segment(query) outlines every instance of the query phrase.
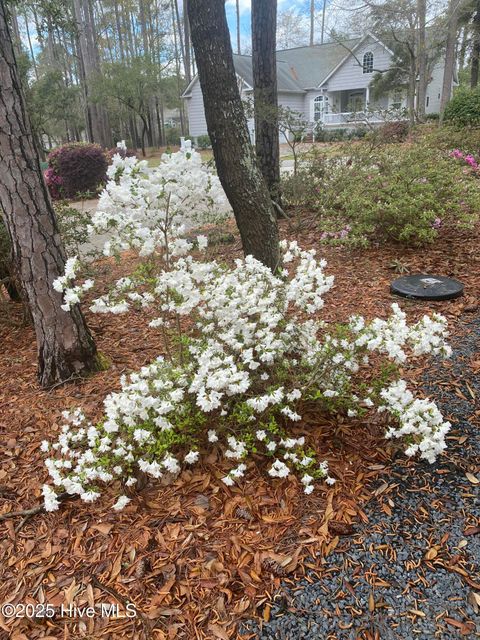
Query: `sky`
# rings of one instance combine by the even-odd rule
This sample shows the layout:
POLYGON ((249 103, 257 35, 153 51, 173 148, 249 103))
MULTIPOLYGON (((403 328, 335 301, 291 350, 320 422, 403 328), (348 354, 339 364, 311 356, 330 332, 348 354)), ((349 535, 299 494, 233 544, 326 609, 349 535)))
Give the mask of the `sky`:
MULTIPOLYGON (((279 18, 284 11, 294 11, 298 17, 298 21, 303 29, 306 33, 306 41, 301 44, 308 44, 310 5, 310 0, 278 0, 278 7, 277 11, 279 18)), ((251 0, 240 0, 240 27, 242 52, 251 52, 251 0)), ((347 13, 338 5, 343 4, 342 0, 326 0, 326 34, 332 27, 342 28, 345 24, 347 17, 347 13)), ((234 51, 236 51, 236 0, 226 0, 226 10, 227 18, 231 34, 234 51)), ((315 31, 319 42, 321 27, 321 16, 323 5, 323 0, 315 0, 316 10, 316 18, 315 31)))

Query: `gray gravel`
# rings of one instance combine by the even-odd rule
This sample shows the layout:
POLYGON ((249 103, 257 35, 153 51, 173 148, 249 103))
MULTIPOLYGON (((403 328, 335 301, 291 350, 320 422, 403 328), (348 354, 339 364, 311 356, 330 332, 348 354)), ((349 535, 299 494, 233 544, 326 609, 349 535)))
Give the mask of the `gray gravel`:
POLYGON ((452 423, 448 452, 434 465, 418 462, 413 466, 401 456, 390 466, 386 475, 377 482, 379 488, 388 483, 388 488, 367 504, 364 510, 369 519, 368 525, 358 525, 354 536, 342 538, 339 548, 324 560, 321 581, 312 573, 313 583, 302 579, 294 589, 287 584, 274 596, 270 621, 266 623, 250 622, 243 626, 241 633, 259 640, 331 640, 387 640, 480 638, 480 611, 471 603, 473 591, 480 594, 480 534, 471 532, 480 522, 479 488, 466 478, 466 472, 473 472, 480 478, 480 442, 478 436, 478 405, 472 397, 480 398, 480 378, 467 365, 473 359, 480 360, 480 316, 458 327, 460 335, 453 342, 454 351, 449 369, 433 363, 424 380, 425 392, 436 401, 452 423), (391 517, 381 511, 381 502, 387 500, 393 503, 391 517), (425 554, 434 547, 438 553, 428 562, 425 554), (372 574, 377 574, 377 584, 372 586, 372 574), (457 442, 463 436, 468 436, 464 443, 457 442), (452 380, 461 385, 455 389, 452 380))

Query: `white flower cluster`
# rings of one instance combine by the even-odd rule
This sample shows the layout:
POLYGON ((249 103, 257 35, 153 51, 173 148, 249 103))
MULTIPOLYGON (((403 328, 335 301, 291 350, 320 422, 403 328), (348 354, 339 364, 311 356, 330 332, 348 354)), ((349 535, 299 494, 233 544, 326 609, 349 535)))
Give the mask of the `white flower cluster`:
POLYGON ((119 153, 115 155, 107 173, 110 179, 100 197, 96 213, 92 217, 91 233, 115 233, 104 247, 104 254, 108 255, 131 248, 138 250, 143 257, 164 249, 173 238, 195 225, 218 221, 230 215, 229 207, 218 177, 203 163, 200 155, 194 151, 180 151, 173 154, 164 154, 159 167, 149 168, 146 161, 138 161, 135 157, 122 159, 119 153))
MULTIPOLYGON (((343 411, 352 417, 381 403, 396 419, 399 425, 389 428, 388 437, 406 438, 408 455, 418 452, 430 461, 443 448, 446 426, 433 402, 414 399, 401 381, 388 386, 380 396, 365 386, 362 368, 369 364, 369 354, 374 351, 394 361, 404 362, 408 346, 416 353, 448 354, 445 320, 440 316, 426 318, 410 328, 401 309, 394 304, 391 318, 367 323, 360 317, 351 318, 348 324, 330 330, 312 317, 324 305, 323 295, 333 287, 333 277, 324 275, 325 262, 317 260, 314 251, 302 251, 295 242, 282 244, 284 259, 280 273, 274 274, 250 255, 230 266, 193 259, 187 252, 191 246, 182 241, 174 244, 168 265, 153 281, 150 292, 140 294, 139 304, 155 304, 160 316, 150 324, 172 332, 181 329, 181 317, 188 316, 195 324, 190 336, 178 335, 179 352, 166 360, 161 357, 121 382, 122 390, 105 398, 105 418, 97 426, 88 423, 80 411, 68 416, 68 421, 56 443, 41 446, 52 454, 46 463, 54 484, 91 502, 100 496, 99 484, 122 478, 127 486, 133 486, 139 471, 158 479, 167 472, 177 474, 183 466, 197 463, 202 447, 218 444, 226 460, 236 464, 222 480, 229 487, 245 475, 248 455, 259 452, 272 459, 268 474, 281 479, 293 472, 300 473, 305 493, 312 493, 316 479, 332 483, 326 462, 318 462, 310 449, 306 449, 309 428, 302 426, 302 401, 319 401, 326 410, 343 411), (292 426, 306 434, 293 438, 292 426)), ((117 282, 117 292, 128 298, 137 284, 131 278, 117 282)), ((55 509, 55 496, 44 488, 46 504, 55 509)), ((115 503, 115 509, 123 508, 129 500, 123 496, 115 503)))
POLYGON ((437 406, 429 400, 415 398, 407 388, 405 380, 398 380, 380 393, 386 404, 379 407, 379 411, 390 411, 398 420, 398 426, 389 428, 386 435, 387 438, 402 438, 409 444, 405 451, 406 455, 413 456, 419 453, 421 458, 433 463, 438 455, 446 448, 445 437, 451 426, 450 422, 445 421, 437 406))
MULTIPOLYGON (((195 151, 180 151, 173 154, 164 154, 158 167, 149 169, 147 161, 140 161, 135 157, 122 158, 120 154, 115 154, 107 172, 109 180, 102 193, 88 229, 90 235, 109 235, 103 246, 103 254, 107 256, 116 255, 125 250, 134 249, 143 257, 159 255, 168 266, 170 255, 176 257, 187 254, 194 245, 180 236, 196 225, 222 221, 232 214, 218 178, 195 151)), ((68 259, 64 275, 56 279, 53 285, 56 290, 64 293, 64 310, 69 312, 71 305, 79 302, 83 294, 94 285, 91 279, 75 286, 74 281, 81 265, 78 257, 68 259)), ((94 302, 93 311, 103 313, 125 313, 132 302, 145 306, 151 303, 150 299, 141 299, 139 293, 129 293, 126 299, 119 296, 118 290, 94 302)), ((198 236, 196 244, 200 250, 205 249, 207 242, 206 236, 198 236)))
POLYGON ((85 291, 87 291, 93 287, 95 281, 88 279, 80 285, 74 285, 73 283, 80 266, 80 262, 77 256, 73 257, 68 259, 65 265, 64 275, 56 279, 53 283, 53 288, 57 291, 64 294, 64 304, 60 306, 66 312, 70 310, 72 305, 79 303, 85 291))
POLYGON ((434 354, 449 357, 451 353, 451 347, 444 341, 448 334, 447 329, 447 320, 439 314, 435 313, 430 317, 425 315, 421 321, 411 327, 407 324, 406 315, 396 302, 392 306, 393 313, 387 321, 376 317, 366 329, 364 319, 360 317, 353 317, 350 321, 350 328, 359 334, 355 344, 362 347, 366 346, 369 351, 376 351, 385 354, 397 363, 404 363, 408 357, 403 347, 410 346, 414 355, 434 354))

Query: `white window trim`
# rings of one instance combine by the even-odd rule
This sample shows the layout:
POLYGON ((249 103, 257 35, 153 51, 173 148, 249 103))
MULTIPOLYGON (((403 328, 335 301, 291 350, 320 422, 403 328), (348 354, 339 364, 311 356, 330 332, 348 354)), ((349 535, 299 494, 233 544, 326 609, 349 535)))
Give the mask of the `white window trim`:
POLYGON ((369 51, 364 52, 362 60, 362 70, 365 75, 373 73, 374 61, 374 56, 373 51, 369 50, 369 51), (366 64, 366 56, 370 56, 370 58, 368 64, 366 64))
POLYGON ((315 108, 316 104, 324 104, 323 114, 329 113, 329 97, 326 93, 322 93, 314 96, 311 100, 311 118, 312 122, 322 121, 324 119, 320 117, 317 121, 315 118, 316 113, 315 112, 315 108), (322 101, 318 101, 316 100, 322 97, 322 101))

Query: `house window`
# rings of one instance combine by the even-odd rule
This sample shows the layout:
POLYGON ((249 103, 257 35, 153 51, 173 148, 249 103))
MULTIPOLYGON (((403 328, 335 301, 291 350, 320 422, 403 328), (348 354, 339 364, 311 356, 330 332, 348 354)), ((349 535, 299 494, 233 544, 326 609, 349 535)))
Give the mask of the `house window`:
POLYGON ((427 96, 426 99, 426 107, 430 106, 429 105, 429 96, 427 96))
POLYGON ((320 96, 315 97, 313 101, 313 120, 316 122, 323 120, 324 113, 328 113, 328 97, 323 95, 318 95, 320 96))
POLYGON ((361 112, 365 109, 366 97, 364 89, 356 91, 350 92, 348 95, 348 100, 347 107, 348 111, 354 113, 361 112))
POLYGON ((363 73, 365 74, 374 72, 373 71, 373 67, 374 61, 373 54, 370 50, 364 54, 363 59, 363 73))
POLYGON ((402 98, 403 100, 402 92, 400 89, 396 89, 393 93, 391 100, 390 108, 397 110, 401 109, 402 107, 402 98))

